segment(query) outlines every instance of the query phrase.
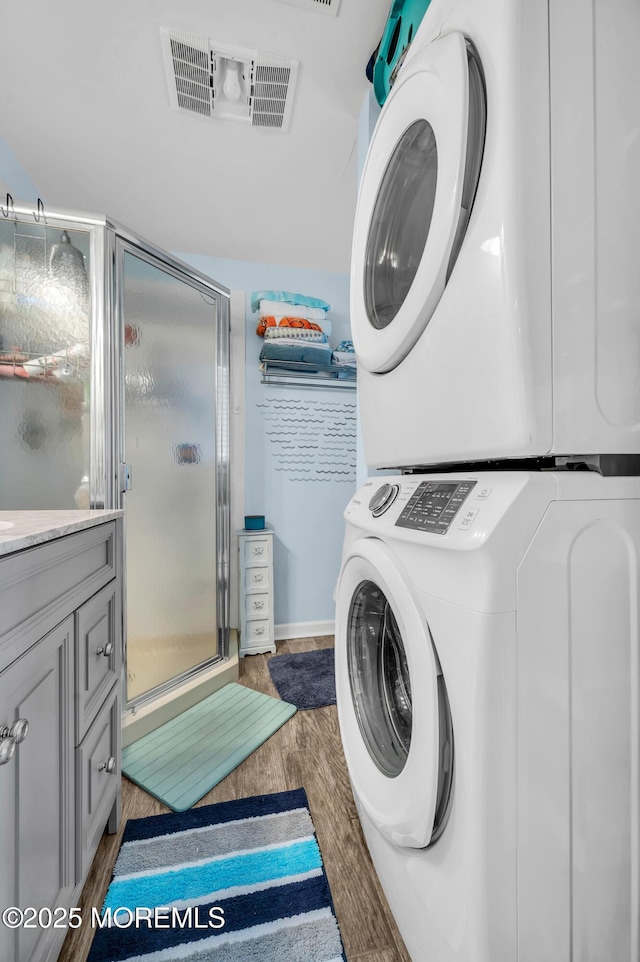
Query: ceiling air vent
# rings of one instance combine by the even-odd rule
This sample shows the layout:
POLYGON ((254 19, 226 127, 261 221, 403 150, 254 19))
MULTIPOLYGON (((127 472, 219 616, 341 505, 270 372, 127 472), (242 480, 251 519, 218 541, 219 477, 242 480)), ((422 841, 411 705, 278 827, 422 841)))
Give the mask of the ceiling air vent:
POLYGON ((335 16, 337 16, 340 0, 277 0, 277 2, 284 3, 295 6, 313 10, 335 16))
POLYGON ((171 103, 174 109, 217 119, 226 119, 286 131, 289 125, 293 96, 299 65, 297 60, 275 54, 218 43, 205 38, 161 27, 161 35, 171 103))

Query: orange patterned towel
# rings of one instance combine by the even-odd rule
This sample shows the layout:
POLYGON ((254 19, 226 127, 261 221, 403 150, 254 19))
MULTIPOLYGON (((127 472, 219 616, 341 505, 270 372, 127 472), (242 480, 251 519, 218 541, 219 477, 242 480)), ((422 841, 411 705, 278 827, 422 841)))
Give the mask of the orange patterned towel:
POLYGON ((300 328, 317 331, 322 331, 321 326, 302 317, 290 316, 280 318, 279 323, 274 316, 269 315, 260 317, 257 325, 256 332, 258 336, 264 336, 267 327, 273 327, 277 326, 295 328, 300 328))

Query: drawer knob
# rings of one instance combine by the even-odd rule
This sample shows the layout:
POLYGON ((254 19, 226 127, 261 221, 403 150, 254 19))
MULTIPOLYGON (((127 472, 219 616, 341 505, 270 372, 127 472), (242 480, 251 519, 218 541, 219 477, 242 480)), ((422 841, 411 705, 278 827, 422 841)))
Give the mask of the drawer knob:
POLYGON ((254 601, 253 606, 254 610, 262 610, 264 607, 264 603, 263 599, 258 601, 254 601))
POLYGON ((4 726, 0 727, 0 765, 9 763, 14 754, 16 745, 24 741, 28 733, 29 727, 29 723, 27 719, 23 718, 17 720, 10 726, 4 726))
POLYGON ((107 762, 100 762, 98 766, 98 771, 106 771, 107 774, 113 774, 116 769, 116 759, 112 755, 107 762))
POLYGON ((264 547, 262 546, 258 546, 253 548, 253 554, 256 556, 261 556, 264 552, 264 547))
POLYGON ((264 634, 265 628, 262 626, 254 628, 254 634, 257 636, 262 636, 260 635, 264 634))
POLYGON ((96 655, 103 655, 106 657, 110 657, 113 651, 113 642, 109 642, 104 646, 99 646, 96 650, 96 655))

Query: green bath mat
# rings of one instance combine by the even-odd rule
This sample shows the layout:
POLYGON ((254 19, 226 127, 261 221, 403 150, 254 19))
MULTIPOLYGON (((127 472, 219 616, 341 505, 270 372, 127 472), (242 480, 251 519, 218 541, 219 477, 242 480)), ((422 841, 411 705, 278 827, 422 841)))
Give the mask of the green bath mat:
POLYGON ((128 778, 176 812, 187 811, 296 713, 296 706, 235 683, 231 683, 124 749, 122 755, 122 771, 128 778))

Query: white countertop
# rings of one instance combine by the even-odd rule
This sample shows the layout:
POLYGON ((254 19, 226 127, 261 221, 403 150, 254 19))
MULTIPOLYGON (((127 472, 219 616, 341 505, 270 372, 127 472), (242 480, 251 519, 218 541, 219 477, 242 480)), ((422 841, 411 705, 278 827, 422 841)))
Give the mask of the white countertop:
POLYGON ((57 510, 42 510, 0 511, 0 556, 4 555, 56 539, 83 529, 123 516, 123 510, 57 510))

